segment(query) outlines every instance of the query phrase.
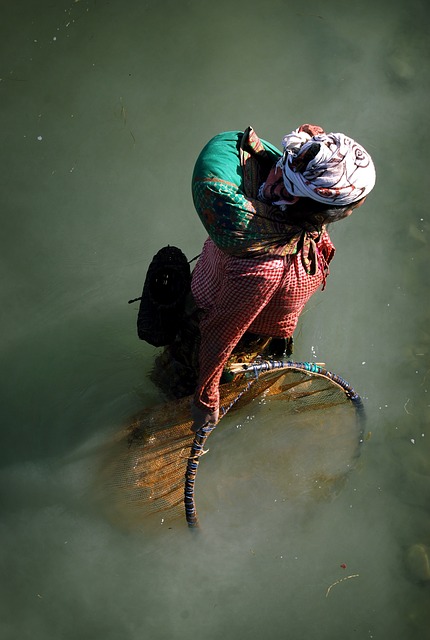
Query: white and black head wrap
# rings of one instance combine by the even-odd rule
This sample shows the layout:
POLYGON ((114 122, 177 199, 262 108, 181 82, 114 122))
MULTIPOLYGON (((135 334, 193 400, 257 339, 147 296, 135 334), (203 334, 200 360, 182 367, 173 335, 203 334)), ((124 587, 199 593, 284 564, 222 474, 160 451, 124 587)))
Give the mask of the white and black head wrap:
POLYGON ((349 205, 363 198, 373 189, 376 178, 375 168, 372 159, 365 149, 352 139, 341 133, 319 133, 313 136, 306 132, 301 127, 283 138, 284 154, 277 164, 282 170, 285 189, 294 197, 307 197, 320 202, 341 206, 349 205))

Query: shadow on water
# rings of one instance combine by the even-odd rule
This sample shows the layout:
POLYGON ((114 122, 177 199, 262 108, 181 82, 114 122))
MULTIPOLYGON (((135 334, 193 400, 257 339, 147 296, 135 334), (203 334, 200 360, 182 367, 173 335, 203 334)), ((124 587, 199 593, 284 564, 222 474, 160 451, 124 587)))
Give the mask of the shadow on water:
MULTIPOLYGON (((2 358, 1 504, 2 594, 0 601, 0 636, 5 639, 158 639, 187 637, 192 629, 208 640, 235 637, 420 639, 428 633, 430 518, 428 502, 430 490, 428 249, 430 228, 425 177, 429 83, 428 5, 420 0, 391 2, 390 10, 371 1, 349 5, 313 0, 304 7, 285 0, 209 4, 206 0, 175 3, 96 2, 89 0, 33 3, 24 1, 3 7, 1 25, 0 109, 5 160, 1 178, 2 358), (338 491, 321 501, 308 494, 277 500, 294 464, 253 426, 272 434, 284 424, 279 414, 271 425, 262 409, 242 412, 211 437, 210 452, 200 468, 197 498, 205 520, 201 535, 193 537, 182 520, 122 530, 94 508, 91 495, 101 446, 137 412, 162 400, 147 378, 155 350, 138 342, 135 332, 135 312, 126 301, 140 294, 145 270, 155 252, 166 243, 179 245, 190 258, 198 254, 205 234, 191 207, 190 180, 195 156, 216 132, 253 125, 261 136, 278 144, 283 134, 305 121, 321 123, 328 130, 342 130, 361 141, 374 157, 379 182, 364 208, 332 230, 337 249, 326 291, 311 300, 296 336, 296 359, 322 361, 353 384, 366 403, 368 437, 356 465, 338 491), (237 437, 241 447, 225 449, 237 437)), ((309 444, 302 457, 305 465, 319 455, 309 444)))

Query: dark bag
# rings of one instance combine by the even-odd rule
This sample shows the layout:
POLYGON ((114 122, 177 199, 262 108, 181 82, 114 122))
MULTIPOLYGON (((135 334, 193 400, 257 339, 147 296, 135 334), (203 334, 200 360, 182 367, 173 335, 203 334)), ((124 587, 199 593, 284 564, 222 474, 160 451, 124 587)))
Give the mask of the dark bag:
POLYGON ((184 313, 186 299, 191 287, 191 275, 189 262, 183 252, 175 246, 168 246, 161 249, 153 258, 148 270, 144 284, 137 320, 137 327, 138 337, 152 345, 158 347, 171 344, 175 338, 184 313))

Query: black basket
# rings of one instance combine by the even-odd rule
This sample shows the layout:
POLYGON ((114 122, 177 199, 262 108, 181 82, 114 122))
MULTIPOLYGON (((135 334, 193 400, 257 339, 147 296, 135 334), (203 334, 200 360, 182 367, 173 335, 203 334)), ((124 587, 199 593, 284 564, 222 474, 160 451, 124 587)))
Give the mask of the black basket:
POLYGON ((168 246, 159 250, 153 259, 148 269, 143 289, 137 320, 137 330, 139 338, 156 347, 169 345, 173 342, 177 333, 184 311, 187 296, 190 290, 191 277, 189 261, 181 250, 173 246, 168 246))

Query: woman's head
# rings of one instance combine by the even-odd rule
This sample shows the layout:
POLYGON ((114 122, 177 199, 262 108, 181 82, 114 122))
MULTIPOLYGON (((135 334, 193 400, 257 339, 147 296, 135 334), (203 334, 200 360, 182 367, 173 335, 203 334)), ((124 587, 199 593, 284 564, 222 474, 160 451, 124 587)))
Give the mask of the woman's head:
POLYGON ((328 209, 334 207, 343 207, 359 202, 373 189, 376 177, 373 161, 368 153, 361 145, 342 133, 324 133, 323 129, 315 125, 303 125, 283 138, 284 155, 277 163, 282 172, 285 189, 291 196, 306 199, 320 203, 328 209))

